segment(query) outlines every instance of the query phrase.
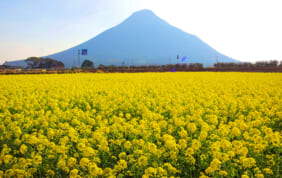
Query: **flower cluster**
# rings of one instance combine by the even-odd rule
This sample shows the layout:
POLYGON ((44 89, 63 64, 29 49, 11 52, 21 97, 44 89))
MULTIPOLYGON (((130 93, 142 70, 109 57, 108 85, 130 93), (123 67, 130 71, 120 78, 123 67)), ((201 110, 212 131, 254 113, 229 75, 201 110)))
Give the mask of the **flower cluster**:
POLYGON ((135 177, 243 177, 279 177, 281 166, 281 158, 282 78, 282 74, 244 73, 186 73, 179 72, 175 73, 98 74, 22 75, 0 76, 0 177, 135 177))

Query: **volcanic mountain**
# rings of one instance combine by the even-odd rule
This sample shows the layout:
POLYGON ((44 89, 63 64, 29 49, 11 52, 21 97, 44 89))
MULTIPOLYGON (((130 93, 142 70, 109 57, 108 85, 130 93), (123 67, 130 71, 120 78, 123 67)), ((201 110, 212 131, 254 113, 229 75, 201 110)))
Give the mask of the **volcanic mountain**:
MULTIPOLYGON (((78 50, 87 49, 88 53, 87 55, 80 55, 80 60, 81 62, 86 59, 92 60, 97 67, 99 64, 108 65, 158 65, 181 62, 181 57, 186 56, 185 63, 203 63, 206 67, 218 61, 223 62, 239 62, 218 52, 204 42, 196 36, 185 32, 169 24, 157 16, 150 10, 142 10, 134 13, 118 25, 105 31, 93 38, 81 44, 61 52, 50 55, 45 57, 51 58, 63 62, 67 68, 78 65, 78 50), (180 57, 179 62, 176 58, 177 54, 180 57)), ((14 62, 8 62, 6 65, 12 64, 14 62)))

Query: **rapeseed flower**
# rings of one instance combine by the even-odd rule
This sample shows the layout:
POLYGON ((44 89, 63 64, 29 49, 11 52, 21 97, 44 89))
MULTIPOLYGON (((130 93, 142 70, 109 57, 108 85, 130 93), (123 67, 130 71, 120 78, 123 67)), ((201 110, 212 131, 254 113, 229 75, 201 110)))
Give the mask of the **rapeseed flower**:
POLYGON ((55 177, 61 176, 78 177, 193 177, 197 176, 202 177, 279 177, 279 152, 282 137, 279 125, 279 120, 282 116, 281 107, 281 73, 191 73, 179 72, 176 73, 99 74, 24 75, 10 76, 0 75, 0 138, 0 177, 38 177, 42 176, 55 177))

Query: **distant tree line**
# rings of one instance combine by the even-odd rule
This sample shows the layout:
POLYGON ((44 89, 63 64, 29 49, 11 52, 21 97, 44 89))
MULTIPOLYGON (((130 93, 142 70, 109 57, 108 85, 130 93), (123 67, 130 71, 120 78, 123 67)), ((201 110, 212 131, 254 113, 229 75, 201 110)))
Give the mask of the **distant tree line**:
POLYGON ((127 68, 134 69, 159 69, 157 68, 166 69, 181 69, 179 68, 186 69, 201 69, 203 68, 203 64, 199 63, 189 63, 191 64, 183 63, 179 63, 177 64, 156 65, 144 65, 136 66, 132 65, 128 66, 122 65, 123 66, 110 65, 106 66, 101 64, 97 68, 102 70, 105 69, 111 69, 109 70, 118 69, 129 69, 127 68))
POLYGON ((272 68, 282 67, 282 61, 280 61, 280 63, 276 60, 272 60, 270 61, 260 61, 253 63, 246 62, 242 63, 218 63, 214 64, 214 67, 219 68, 269 68, 274 67, 272 68))
POLYGON ((80 70, 78 67, 74 67, 70 70, 68 69, 64 69, 64 64, 61 62, 53 59, 47 58, 31 57, 26 60, 27 64, 27 68, 11 66, 4 65, 0 65, 0 70, 6 70, 13 69, 11 70, 17 69, 17 71, 26 71, 31 72, 32 70, 36 73, 40 73, 41 69, 46 69, 51 73, 51 71, 56 71, 62 73, 85 72, 158 72, 181 71, 231 71, 254 72, 282 72, 282 61, 278 62, 277 60, 265 61, 261 61, 253 63, 246 62, 242 63, 215 63, 213 67, 203 67, 203 64, 199 63, 180 63, 176 64, 154 65, 146 65, 136 66, 132 65, 128 66, 124 65, 119 66, 115 65, 104 65, 100 64, 97 68, 91 60, 84 60, 82 64, 80 70))
POLYGON ((10 67, 6 65, 0 65, 0 70, 7 69, 11 68, 10 67))

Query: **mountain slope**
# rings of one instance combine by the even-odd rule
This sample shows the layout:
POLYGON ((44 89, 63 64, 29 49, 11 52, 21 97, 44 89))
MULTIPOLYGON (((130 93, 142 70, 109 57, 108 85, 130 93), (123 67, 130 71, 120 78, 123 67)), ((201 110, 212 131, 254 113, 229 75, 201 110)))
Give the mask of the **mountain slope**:
POLYGON ((78 64, 78 49, 88 49, 88 56, 81 56, 81 64, 84 59, 92 60, 97 67, 99 64, 108 65, 122 65, 123 61, 127 65, 148 65, 155 64, 159 65, 177 62, 176 58, 177 54, 180 56, 187 56, 187 60, 185 62, 190 63, 197 62, 202 63, 206 66, 215 63, 217 59, 221 62, 235 62, 237 61, 219 53, 197 37, 187 33, 169 24, 155 15, 151 10, 142 10, 134 13, 128 18, 120 24, 77 46, 61 52, 47 56, 46 57, 52 58, 63 62, 67 68, 78 64))

